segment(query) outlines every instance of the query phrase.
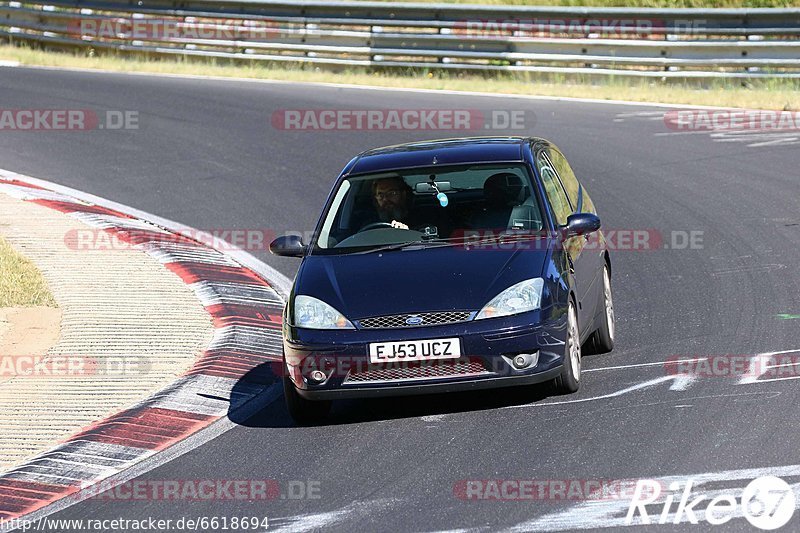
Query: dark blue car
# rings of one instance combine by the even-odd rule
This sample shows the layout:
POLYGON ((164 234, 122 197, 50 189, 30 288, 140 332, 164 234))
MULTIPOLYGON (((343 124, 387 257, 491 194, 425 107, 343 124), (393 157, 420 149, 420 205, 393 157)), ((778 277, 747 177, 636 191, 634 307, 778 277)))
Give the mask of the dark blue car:
POLYGON ((418 142, 370 150, 352 159, 337 178, 310 243, 290 234, 271 243, 272 253, 303 258, 284 315, 285 396, 291 415, 301 423, 325 417, 333 399, 444 392, 551 382, 558 393, 576 392, 580 383, 582 344, 599 353, 613 349, 614 315, 610 283, 611 263, 593 203, 560 151, 545 139, 501 137, 418 142))

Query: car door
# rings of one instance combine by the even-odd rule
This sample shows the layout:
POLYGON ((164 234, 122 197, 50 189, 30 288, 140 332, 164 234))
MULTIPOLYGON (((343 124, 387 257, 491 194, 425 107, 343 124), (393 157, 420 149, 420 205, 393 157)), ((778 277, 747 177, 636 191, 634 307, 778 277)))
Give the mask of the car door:
MULTIPOLYGON (((590 317, 594 317, 602 292, 602 272, 605 264, 604 251, 600 243, 599 234, 585 235, 581 241, 581 281, 586 288, 583 305, 590 317)), ((574 213, 591 213, 596 214, 593 204, 587 193, 576 177, 566 158, 558 148, 551 144, 548 148, 547 152, 565 190, 570 201, 574 213)))
MULTIPOLYGON (((573 279, 573 289, 577 297, 577 308, 579 325, 583 336, 586 328, 592 327, 595 308, 595 302, 588 300, 593 267, 590 258, 583 254, 586 240, 582 235, 565 240, 562 244, 573 279)), ((575 211, 570 202, 566 191, 559 178, 548 152, 550 147, 542 144, 535 152, 535 163, 554 217, 556 226, 566 226, 568 217, 575 211)))

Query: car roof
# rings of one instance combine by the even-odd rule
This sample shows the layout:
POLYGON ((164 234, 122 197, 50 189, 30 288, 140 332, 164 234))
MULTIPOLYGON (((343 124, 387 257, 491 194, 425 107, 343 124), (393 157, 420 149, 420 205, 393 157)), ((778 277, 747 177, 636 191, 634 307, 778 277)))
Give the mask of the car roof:
POLYGON ((502 162, 524 162, 522 148, 524 143, 533 139, 522 137, 470 137, 466 138, 446 139, 414 142, 372 149, 364 152, 358 156, 350 168, 347 174, 361 174, 387 171, 406 168, 428 167, 434 164, 443 165, 502 162))

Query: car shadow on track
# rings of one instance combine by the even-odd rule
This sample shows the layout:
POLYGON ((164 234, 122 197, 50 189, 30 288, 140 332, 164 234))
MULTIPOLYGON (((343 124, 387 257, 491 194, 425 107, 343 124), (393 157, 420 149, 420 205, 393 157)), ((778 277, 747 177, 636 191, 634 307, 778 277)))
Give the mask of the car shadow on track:
MULTIPOLYGON (((529 404, 544 400, 555 395, 551 387, 545 384, 476 391, 353 400, 335 400, 329 417, 317 425, 338 425, 371 422, 495 409, 510 406, 529 404)), ((282 395, 254 415, 245 418, 233 408, 227 416, 236 424, 248 427, 264 427, 281 428, 297 426, 288 412, 282 395)), ((263 387, 273 385, 281 386, 281 379, 275 374, 281 365, 267 363, 254 368, 242 377, 234 386, 231 397, 235 398, 241 395, 252 395, 253 386, 263 387)))

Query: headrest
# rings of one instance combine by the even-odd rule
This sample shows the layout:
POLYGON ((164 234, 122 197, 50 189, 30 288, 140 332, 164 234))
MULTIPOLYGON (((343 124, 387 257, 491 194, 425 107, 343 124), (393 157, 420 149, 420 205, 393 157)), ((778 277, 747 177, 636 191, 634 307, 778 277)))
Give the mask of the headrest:
POLYGON ((490 206, 500 206, 517 205, 526 198, 528 194, 527 187, 524 186, 522 180, 518 175, 508 172, 502 172, 491 175, 485 182, 483 190, 485 199, 490 206))

